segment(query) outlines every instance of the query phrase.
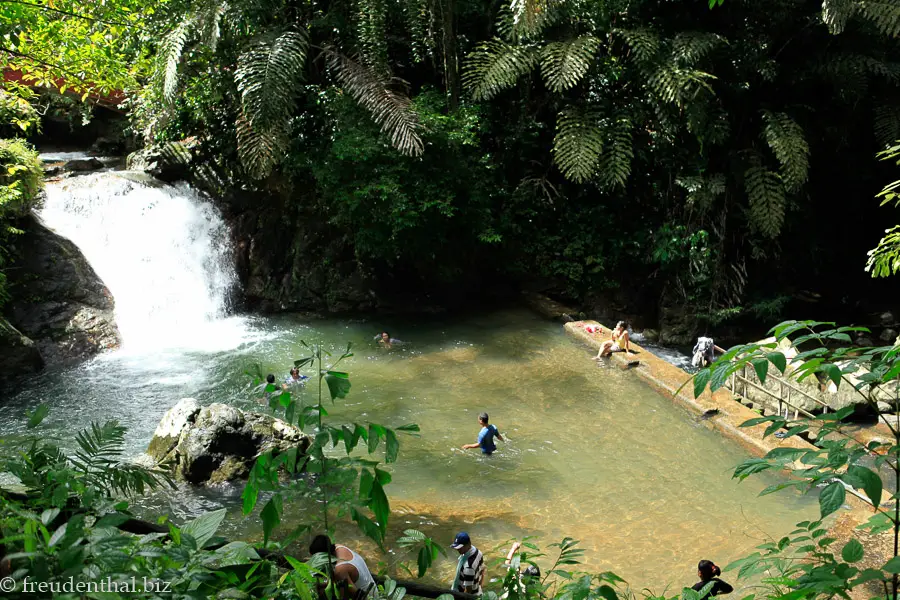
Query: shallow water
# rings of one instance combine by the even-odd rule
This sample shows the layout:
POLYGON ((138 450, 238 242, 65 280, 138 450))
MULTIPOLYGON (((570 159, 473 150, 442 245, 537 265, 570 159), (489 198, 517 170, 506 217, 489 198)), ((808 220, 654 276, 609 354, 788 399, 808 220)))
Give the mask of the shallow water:
MULTIPOLYGON (((0 405, 0 426, 6 439, 24 434, 23 412, 45 401, 53 407, 42 430, 70 441, 71 432, 95 419, 117 418, 128 427, 128 455, 141 453, 165 410, 187 395, 203 403, 222 402, 249 409, 255 405, 242 369, 255 362, 282 378, 293 360, 303 354, 300 341, 321 339, 340 348, 352 341, 356 355, 345 363, 353 384, 349 397, 329 409, 331 422, 419 423, 421 438, 404 436, 393 482, 387 488, 395 511, 388 542, 412 525, 449 544, 457 529, 465 529, 484 551, 524 535, 539 536, 543 546, 567 536, 581 540, 588 568, 615 571, 638 588, 692 584, 697 560, 705 557, 725 565, 768 537, 781 537, 795 522, 815 516, 814 499, 787 492, 760 498, 756 494, 776 477, 755 477, 739 485, 730 478, 731 470, 747 453, 625 371, 589 360, 590 351, 566 337, 559 325, 542 321, 526 311, 510 310, 448 321, 367 323, 330 320, 306 321, 294 316, 234 318, 229 327, 243 330, 243 343, 215 353, 204 344, 143 353, 125 350, 102 356, 82 366, 36 377, 15 397, 0 405), (507 440, 491 458, 458 447, 475 440, 479 412, 487 411, 507 440), (388 351, 377 347, 371 337, 385 327, 407 344, 388 351)), ((181 518, 223 506, 230 507, 225 535, 259 538, 258 519, 240 519, 238 486, 199 491, 183 488, 143 500, 142 512, 172 511, 181 518)), ((371 544, 361 544, 371 563, 393 564, 400 555, 377 556, 371 544)), ((438 563, 434 577, 449 578, 454 564, 448 557, 438 563)), ((287 507, 288 521, 304 520, 304 506, 287 507)), ((338 534, 346 541, 354 529, 341 526, 338 534)))

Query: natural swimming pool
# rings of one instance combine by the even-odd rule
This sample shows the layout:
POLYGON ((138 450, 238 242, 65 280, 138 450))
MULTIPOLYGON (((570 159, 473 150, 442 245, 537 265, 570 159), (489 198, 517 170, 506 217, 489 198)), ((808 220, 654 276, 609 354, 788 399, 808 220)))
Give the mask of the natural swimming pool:
MULTIPOLYGON (((175 347, 143 351, 118 351, 77 367, 35 378, 15 397, 0 405, 0 421, 7 436, 23 434, 22 412, 43 401, 53 406, 44 428, 63 439, 95 419, 116 418, 129 427, 129 453, 142 452, 162 414, 182 397, 191 396, 203 403, 222 402, 253 410, 255 405, 242 370, 254 361, 282 378, 295 357, 302 355, 300 340, 322 339, 340 349, 351 341, 356 355, 344 365, 354 383, 349 397, 328 408, 332 422, 367 421, 393 426, 413 422, 422 428, 421 438, 405 437, 388 491, 394 511, 387 546, 406 528, 415 527, 448 544, 458 529, 466 530, 485 552, 514 537, 537 536, 544 547, 567 536, 581 540, 587 569, 613 570, 639 588, 692 584, 698 559, 708 558, 725 565, 768 537, 781 537, 797 522, 815 515, 814 499, 788 493, 756 497, 777 476, 755 477, 740 484, 730 478, 733 466, 747 457, 744 450, 710 430, 694 416, 660 396, 628 372, 595 364, 588 351, 564 335, 560 326, 515 308, 465 317, 375 321, 307 320, 293 316, 238 318, 218 323, 205 339, 175 347), (458 447, 475 440, 478 414, 485 410, 508 439, 491 458, 458 447), (372 341, 372 336, 386 327, 406 344, 385 352, 372 341)), ((238 486, 199 491, 186 488, 152 497, 141 504, 146 514, 169 509, 183 517, 223 506, 230 508, 224 535, 259 538, 259 521, 240 517, 238 486)), ((373 545, 362 543, 371 564, 394 562, 398 555, 376 556, 373 545)), ((433 576, 449 578, 454 561, 442 558, 433 576)), ((306 506, 287 507, 286 521, 303 521, 306 506)), ((351 526, 340 526, 337 537, 359 536, 351 526)))

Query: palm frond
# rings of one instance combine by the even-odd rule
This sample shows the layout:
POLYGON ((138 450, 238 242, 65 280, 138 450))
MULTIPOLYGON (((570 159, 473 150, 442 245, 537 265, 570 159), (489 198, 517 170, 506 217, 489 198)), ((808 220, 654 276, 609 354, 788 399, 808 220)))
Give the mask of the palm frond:
POLYGON ((565 177, 579 183, 583 182, 593 177, 599 165, 604 143, 603 131, 600 126, 602 115, 596 108, 591 107, 569 106, 560 111, 557 118, 557 129, 552 150, 555 162, 565 177))
POLYGON ((603 150, 600 158, 597 175, 601 187, 612 188, 625 185, 630 174, 633 155, 632 132, 633 124, 629 115, 622 113, 611 119, 604 129, 605 137, 603 150))
POLYGON ((660 41, 658 36, 652 31, 648 29, 614 29, 613 33, 622 38, 625 42, 629 49, 629 56, 640 63, 646 63, 651 61, 657 56, 660 46, 660 41))
POLYGON ((809 147, 805 139, 803 129, 785 113, 775 113, 764 110, 762 114, 764 123, 763 136, 769 146, 775 154, 781 166, 781 176, 785 189, 789 192, 797 192, 806 181, 808 176, 808 165, 809 147))
POLYGON ((178 70, 183 50, 189 34, 191 23, 190 18, 187 17, 181 21, 163 38, 159 56, 161 63, 163 75, 163 91, 164 97, 168 102, 173 102, 176 96, 178 81, 178 70))
POLYGON ((886 230, 885 235, 878 243, 875 249, 869 251, 868 256, 867 265, 865 270, 870 273, 873 278, 886 277, 897 274, 900 270, 900 224, 890 229, 886 230))
POLYGON ((262 178, 268 175, 276 164, 280 161, 288 146, 287 134, 282 124, 277 123, 268 128, 258 128, 251 123, 250 119, 243 115, 237 121, 236 126, 239 157, 247 172, 251 177, 262 178))
POLYGON ((751 224, 765 236, 773 239, 778 236, 783 226, 786 201, 782 182, 779 175, 760 166, 752 166, 744 172, 744 185, 749 201, 749 209, 751 224))
POLYGON ((600 44, 598 39, 590 35, 586 35, 560 42, 551 42, 545 45, 541 52, 541 67, 543 78, 549 90, 559 92, 574 87, 590 68, 593 58, 600 44))
POLYGON ((243 113, 258 132, 273 127, 276 121, 282 121, 289 117, 295 108, 296 99, 303 73, 308 42, 306 33, 302 31, 286 31, 273 40, 265 39, 257 42, 247 51, 240 55, 235 74, 235 81, 240 92, 243 113))
POLYGON ((536 48, 531 45, 511 45, 499 39, 495 39, 484 43, 469 55, 462 78, 463 85, 469 90, 475 100, 488 100, 504 89, 514 86, 518 79, 536 67, 538 56, 536 48))
POLYGON ((823 20, 832 34, 839 34, 843 32, 847 22, 857 10, 858 5, 855 0, 823 0, 823 20))
POLYGON ((676 179, 676 184, 686 190, 686 206, 690 209, 695 210, 701 214, 704 214, 710 210, 716 198, 725 193, 726 186, 725 185, 726 181, 724 175, 720 174, 714 174, 709 176, 693 176, 681 177, 676 179))
POLYGON ((329 65, 343 89, 371 114, 376 124, 381 125, 381 131, 389 136, 392 145, 402 153, 413 156, 420 156, 424 149, 419 132, 421 128, 418 117, 408 97, 390 89, 390 83, 366 66, 330 48, 327 52, 329 65))

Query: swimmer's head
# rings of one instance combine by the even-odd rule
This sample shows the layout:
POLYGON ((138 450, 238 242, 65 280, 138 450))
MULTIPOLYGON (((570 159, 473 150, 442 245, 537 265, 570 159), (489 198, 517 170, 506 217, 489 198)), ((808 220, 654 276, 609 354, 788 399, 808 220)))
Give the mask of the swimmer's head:
POLYGON ((536 578, 540 578, 541 575, 540 570, 536 565, 530 565, 524 569, 522 573, 524 577, 536 578))
POLYGON ((390 336, 388 332, 385 331, 381 333, 381 338, 386 341, 390 340, 390 336))
POLYGON ((483 424, 483 425, 487 425, 489 421, 489 417, 488 413, 484 412, 479 415, 479 422, 483 424))
POLYGON ((290 369, 290 375, 295 378, 299 376, 299 369, 296 367, 294 367, 290 369))
POLYGON ((274 374, 271 374, 271 373, 267 375, 266 379, 267 383, 272 384, 276 383, 275 382, 275 378, 274 374))

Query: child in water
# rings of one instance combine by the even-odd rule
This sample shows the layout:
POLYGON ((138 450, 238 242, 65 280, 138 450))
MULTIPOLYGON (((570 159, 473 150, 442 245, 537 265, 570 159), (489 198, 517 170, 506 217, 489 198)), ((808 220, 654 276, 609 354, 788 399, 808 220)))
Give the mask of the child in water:
POLYGON ((462 445, 462 449, 466 449, 481 448, 483 454, 490 455, 496 450, 496 446, 493 440, 494 436, 501 441, 505 441, 496 426, 489 424, 489 417, 488 413, 484 412, 479 415, 479 422, 482 427, 478 435, 477 442, 473 444, 462 445))

